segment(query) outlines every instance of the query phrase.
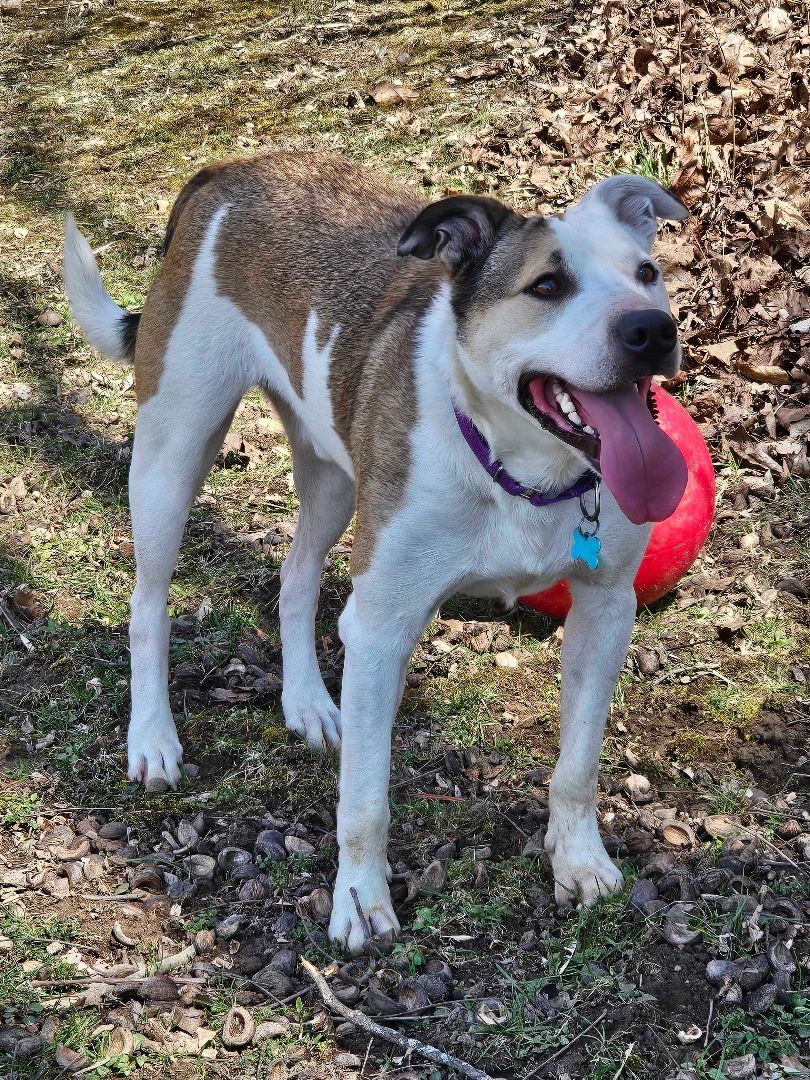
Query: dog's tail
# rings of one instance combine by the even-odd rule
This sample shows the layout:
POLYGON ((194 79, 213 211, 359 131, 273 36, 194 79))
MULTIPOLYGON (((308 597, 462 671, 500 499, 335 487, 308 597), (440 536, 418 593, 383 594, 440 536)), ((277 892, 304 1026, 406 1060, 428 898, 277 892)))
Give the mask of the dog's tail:
POLYGON ((107 357, 124 362, 132 362, 141 314, 126 311, 117 305, 104 287, 92 249, 78 228, 72 215, 68 213, 65 223, 65 240, 63 266, 64 288, 69 300, 73 318, 91 345, 107 357))

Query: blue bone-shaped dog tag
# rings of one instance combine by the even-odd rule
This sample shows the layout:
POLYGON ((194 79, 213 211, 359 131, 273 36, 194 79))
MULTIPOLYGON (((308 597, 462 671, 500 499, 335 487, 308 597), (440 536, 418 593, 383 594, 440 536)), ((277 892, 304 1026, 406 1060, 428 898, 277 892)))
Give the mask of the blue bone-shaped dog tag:
POLYGON ((571 557, 576 561, 582 561, 588 565, 589 569, 593 571, 598 567, 601 542, 596 535, 585 536, 578 527, 573 534, 573 543, 571 549, 571 557))

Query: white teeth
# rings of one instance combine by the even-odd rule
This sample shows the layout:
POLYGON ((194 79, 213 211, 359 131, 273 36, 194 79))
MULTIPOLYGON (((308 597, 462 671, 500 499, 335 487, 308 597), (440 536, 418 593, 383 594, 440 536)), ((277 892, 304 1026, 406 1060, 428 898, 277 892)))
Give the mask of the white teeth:
POLYGON ((584 432, 591 435, 595 435, 594 430, 588 425, 584 425, 582 420, 577 411, 575 404, 569 394, 563 390, 561 384, 556 380, 552 380, 552 388, 556 402, 561 412, 572 425, 582 428, 584 432))

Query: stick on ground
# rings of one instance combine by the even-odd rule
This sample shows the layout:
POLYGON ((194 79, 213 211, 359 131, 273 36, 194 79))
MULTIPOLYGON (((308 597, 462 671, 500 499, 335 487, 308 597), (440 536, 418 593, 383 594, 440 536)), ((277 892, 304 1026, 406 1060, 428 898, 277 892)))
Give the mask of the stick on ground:
POLYGON ((405 1036, 390 1028, 377 1024, 362 1013, 346 1006, 334 995, 320 971, 307 959, 301 957, 301 965, 316 985, 324 1002, 329 1009, 348 1020, 370 1035, 392 1043, 406 1052, 421 1056, 434 1063, 452 1069, 471 1080, 494 1080, 487 1073, 437 1048, 405 1036))

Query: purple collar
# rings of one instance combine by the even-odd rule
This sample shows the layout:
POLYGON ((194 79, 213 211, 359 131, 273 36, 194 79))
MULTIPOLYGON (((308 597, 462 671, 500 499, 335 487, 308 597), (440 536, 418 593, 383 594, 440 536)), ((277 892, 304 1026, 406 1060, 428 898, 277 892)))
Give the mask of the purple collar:
POLYGON ((535 489, 524 487, 507 472, 499 460, 491 460, 491 450, 485 438, 469 417, 454 407, 454 412, 460 430, 465 440, 477 459, 494 481, 510 495, 522 497, 535 506, 542 507, 577 498, 594 487, 597 477, 595 473, 588 471, 573 484, 555 496, 546 496, 535 489))

